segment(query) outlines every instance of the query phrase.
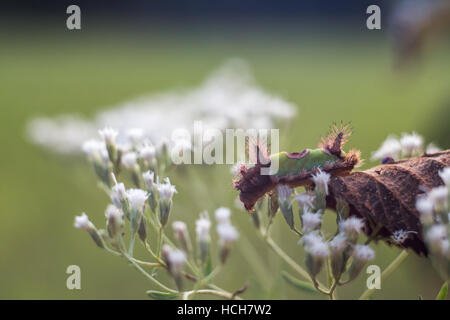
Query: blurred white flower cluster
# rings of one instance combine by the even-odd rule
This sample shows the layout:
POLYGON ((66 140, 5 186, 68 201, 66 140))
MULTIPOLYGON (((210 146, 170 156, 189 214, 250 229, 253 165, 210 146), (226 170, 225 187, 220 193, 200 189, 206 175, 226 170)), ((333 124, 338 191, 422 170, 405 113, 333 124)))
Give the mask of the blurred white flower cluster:
MULTIPOLYGON (((192 245, 186 224, 181 221, 172 222, 173 234, 176 244, 166 235, 166 229, 173 206, 173 198, 177 191, 168 178, 160 179, 170 165, 165 148, 154 149, 136 128, 132 133, 132 145, 126 150, 118 145, 119 132, 112 128, 107 127, 99 131, 101 140, 89 140, 83 144, 83 149, 92 165, 103 189, 109 196, 112 203, 108 205, 105 212, 106 229, 97 229, 85 213, 75 218, 74 227, 87 231, 98 247, 125 258, 139 271, 160 288, 163 292, 149 291, 150 296, 158 298, 170 296, 187 298, 191 295, 201 293, 201 286, 212 286, 212 278, 226 261, 231 249, 231 245, 238 237, 238 232, 230 222, 231 210, 223 207, 216 210, 217 232, 219 238, 217 258, 221 263, 214 263, 213 255, 215 247, 210 244, 210 231, 211 223, 207 213, 202 213, 196 223, 197 245, 192 245), (146 271, 144 267, 165 268, 175 282, 176 289, 172 289, 158 280, 155 273, 146 271), (150 262, 136 259, 134 255, 135 238, 140 239, 144 247, 154 261, 150 262), (186 291, 183 281, 185 277, 194 282, 192 291, 186 291), (117 180, 119 176, 122 181, 130 181, 134 186, 128 189, 124 183, 117 180), (154 230, 156 237, 149 237, 149 228, 154 230), (191 274, 185 271, 185 266, 189 266, 191 274)), ((215 286, 206 292, 222 297, 234 298, 233 294, 215 286)))
MULTIPOLYGON (((388 136, 386 140, 382 144, 379 149, 372 153, 372 160, 380 159, 385 163, 403 158, 419 155, 420 153, 424 152, 423 145, 424 145, 424 141, 423 137, 414 132, 410 134, 403 133, 400 139, 392 135, 388 136)), ((425 153, 432 153, 440 151, 441 149, 432 143, 431 143, 426 146, 425 153)))
MULTIPOLYGON (((240 60, 230 60, 209 76, 203 84, 196 88, 183 91, 172 91, 126 102, 101 112, 92 120, 86 120, 74 115, 65 115, 54 118, 38 118, 31 120, 27 127, 28 135, 32 142, 60 153, 77 153, 84 141, 94 138, 98 127, 111 127, 128 134, 118 137, 116 143, 125 148, 129 148, 139 140, 144 138, 152 142, 154 146, 159 146, 163 143, 171 144, 172 133, 177 129, 185 129, 192 133, 194 121, 202 121, 204 129, 212 128, 222 130, 227 128, 258 129, 269 129, 274 128, 276 122, 292 118, 296 112, 296 106, 276 96, 266 92, 255 84, 246 63, 240 60)), ((144 155, 152 155, 152 149, 142 151, 144 155)), ((104 132, 106 137, 115 138, 108 132, 104 132)))
POLYGON ((450 167, 447 167, 438 173, 444 184, 443 185, 432 189, 417 198, 416 206, 421 215, 421 219, 425 241, 436 268, 446 282, 450 277, 450 201, 450 167))
MULTIPOLYGON (((328 258, 334 280, 334 288, 344 283, 340 280, 344 274, 348 274, 345 283, 354 280, 366 263, 374 258, 375 253, 369 246, 358 244, 359 235, 364 231, 365 224, 363 220, 354 216, 349 216, 349 207, 343 200, 339 200, 336 211, 338 215, 338 230, 335 236, 326 240, 322 231, 322 219, 326 206, 326 197, 328 193, 328 183, 331 176, 327 173, 319 170, 312 178, 314 186, 299 194, 295 194, 292 201, 291 196, 294 191, 286 185, 282 185, 277 188, 279 206, 289 227, 301 236, 299 243, 303 244, 305 252, 305 265, 317 289, 318 288, 317 277, 328 258), (296 229, 292 204, 296 201, 298 205, 299 218, 302 227, 301 232, 296 229)), ((333 289, 328 294, 332 294, 333 289)))

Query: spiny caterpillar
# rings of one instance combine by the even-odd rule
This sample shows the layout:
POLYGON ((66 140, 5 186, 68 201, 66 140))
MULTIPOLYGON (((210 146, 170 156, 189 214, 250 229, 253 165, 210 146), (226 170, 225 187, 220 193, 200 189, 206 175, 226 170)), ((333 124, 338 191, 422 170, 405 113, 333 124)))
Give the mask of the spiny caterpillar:
POLYGON ((240 199, 248 211, 252 211, 256 202, 267 193, 271 193, 280 183, 294 188, 300 186, 309 186, 313 184, 312 176, 321 170, 330 174, 329 189, 329 194, 326 199, 328 209, 336 209, 338 200, 344 200, 349 206, 349 214, 364 218, 367 222, 364 232, 375 240, 382 239, 388 243, 404 248, 411 248, 418 254, 427 255, 428 251, 423 241, 422 226, 419 213, 416 207, 416 199, 426 191, 444 184, 438 173, 450 165, 450 149, 430 154, 426 153, 416 157, 399 160, 390 159, 375 167, 362 171, 350 171, 360 163, 359 151, 352 150, 347 153, 341 150, 350 134, 348 125, 339 127, 333 126, 331 132, 321 143, 317 149, 306 149, 299 153, 293 153, 283 152, 269 156, 258 150, 262 157, 267 157, 264 162, 256 160, 256 166, 249 168, 242 166, 239 171, 240 179, 234 181, 234 187, 240 191, 240 199), (279 170, 271 175, 261 175, 261 169, 269 166, 274 159, 279 160, 279 170), (397 232, 403 232, 408 235, 404 241, 394 241, 397 232))
POLYGON ((351 131, 348 124, 339 126, 333 125, 330 132, 326 138, 323 138, 317 149, 306 149, 300 152, 288 153, 290 152, 282 152, 268 156, 264 147, 256 146, 258 155, 255 166, 248 168, 244 165, 239 168, 239 179, 232 182, 235 188, 240 191, 240 199, 248 211, 252 211, 256 202, 267 193, 272 191, 278 184, 284 184, 293 187, 312 185, 311 177, 320 170, 338 176, 348 175, 354 167, 358 165, 360 161, 360 152, 356 150, 352 150, 346 153, 341 149, 351 134, 351 131), (270 166, 273 160, 278 161, 278 170, 275 174, 267 175, 261 174, 261 169, 270 166), (266 157, 265 161, 261 161, 261 157, 266 157))

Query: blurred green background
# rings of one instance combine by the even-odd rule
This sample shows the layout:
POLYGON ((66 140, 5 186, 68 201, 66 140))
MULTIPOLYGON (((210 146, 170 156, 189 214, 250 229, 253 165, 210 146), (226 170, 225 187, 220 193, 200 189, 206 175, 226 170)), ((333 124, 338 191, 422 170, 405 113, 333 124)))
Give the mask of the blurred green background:
MULTIPOLYGON (((355 32, 322 25, 312 25, 307 29, 281 25, 278 29, 262 25, 248 30, 215 30, 211 33, 193 28, 188 30, 164 28, 142 31, 128 30, 123 20, 112 26, 91 24, 80 32, 68 32, 63 25, 19 25, 1 31, 0 70, 0 215, 0 299, 144 299, 151 284, 122 260, 95 247, 87 235, 73 227, 74 216, 85 210, 97 226, 104 225, 103 213, 108 200, 96 185, 96 179, 90 166, 84 158, 63 156, 49 152, 28 142, 25 131, 27 121, 37 116, 52 116, 75 112, 88 118, 105 107, 140 96, 176 88, 194 87, 227 58, 239 57, 248 61, 257 83, 269 92, 278 94, 299 106, 298 114, 288 127, 281 127, 281 149, 292 151, 315 146, 333 121, 351 121, 355 132, 348 146, 359 148, 365 160, 364 169, 373 165, 369 154, 378 147, 388 134, 416 131, 447 149, 450 140, 441 132, 448 132, 450 63, 448 43, 439 44, 428 50, 420 63, 401 73, 394 72, 389 44, 385 33, 359 29, 355 32), (66 289, 66 267, 73 264, 81 266, 82 290, 66 289)), ((250 287, 242 297, 273 299, 315 299, 323 297, 297 292, 280 278, 280 270, 292 271, 262 243, 255 233, 249 215, 235 209, 232 218, 241 234, 224 271, 217 279, 217 284, 231 291, 240 287, 248 278, 250 287)), ((171 219, 185 219, 194 235, 194 222, 200 212, 223 206, 234 208, 236 193, 232 188, 228 166, 206 166, 173 171, 170 178, 180 192, 174 197, 174 209, 171 219)), ((403 299, 434 298, 442 282, 428 260, 412 254, 373 297, 377 299, 403 299)), ((279 215, 273 230, 275 240, 302 265, 302 250, 279 215)), ((365 275, 361 274, 357 280, 339 290, 339 298, 356 299, 365 288, 365 275)), ((385 268, 400 251, 380 243, 376 247, 377 258, 373 263, 385 268)), ((335 216, 328 212, 327 224, 332 225, 335 216)), ((145 258, 144 251, 137 251, 139 256, 145 258)))

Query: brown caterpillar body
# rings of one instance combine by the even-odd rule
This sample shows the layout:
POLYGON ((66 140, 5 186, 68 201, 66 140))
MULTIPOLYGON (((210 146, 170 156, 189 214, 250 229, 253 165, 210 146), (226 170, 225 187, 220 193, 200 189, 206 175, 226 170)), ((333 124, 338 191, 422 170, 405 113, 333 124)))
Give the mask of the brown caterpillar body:
MULTIPOLYGON (((319 169, 334 175, 348 175, 352 169, 360 163, 360 152, 356 150, 352 150, 347 153, 342 152, 342 147, 346 142, 351 133, 349 125, 342 125, 339 127, 336 125, 332 126, 329 134, 323 139, 319 145, 320 152, 335 157, 331 160, 318 164, 318 161, 311 157, 310 161, 317 165, 308 170, 304 167, 295 169, 286 174, 280 176, 276 175, 261 175, 261 168, 270 167, 270 161, 265 161, 263 165, 259 159, 259 155, 268 159, 268 152, 264 146, 260 145, 256 145, 252 148, 250 148, 251 158, 255 159, 256 165, 250 168, 243 166, 240 168, 239 179, 233 181, 234 188, 240 191, 240 200, 248 211, 252 211, 256 202, 267 193, 271 191, 279 184, 285 184, 291 187, 296 187, 308 185, 312 183, 311 178, 319 169)), ((301 152, 292 153, 282 152, 289 159, 303 160, 310 156, 310 150, 306 149, 301 152)))

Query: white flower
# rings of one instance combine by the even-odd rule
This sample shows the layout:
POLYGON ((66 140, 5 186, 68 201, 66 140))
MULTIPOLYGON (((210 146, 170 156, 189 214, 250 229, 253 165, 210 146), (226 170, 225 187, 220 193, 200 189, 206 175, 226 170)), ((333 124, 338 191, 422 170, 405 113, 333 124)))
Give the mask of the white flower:
POLYGON ((215 217, 218 223, 220 224, 224 224, 229 223, 229 221, 231 213, 230 209, 225 207, 219 207, 215 212, 215 217))
POLYGON ((444 186, 440 186, 430 190, 428 194, 428 198, 433 202, 435 208, 440 210, 446 206, 447 198, 448 200, 448 190, 449 189, 444 186))
POLYGON ((365 225, 362 219, 353 216, 344 220, 339 223, 339 230, 342 232, 346 235, 351 237, 360 233, 361 233, 365 225))
POLYGON ((133 169, 136 168, 137 164, 137 154, 134 152, 128 152, 123 155, 121 159, 121 162, 125 168, 129 169, 133 169))
POLYGON ((311 177, 314 183, 316 188, 317 188, 323 192, 327 195, 328 195, 328 183, 330 178, 330 174, 327 173, 322 171, 319 169, 317 173, 311 177))
POLYGON ((128 189, 126 192, 127 198, 129 202, 131 210, 135 210, 139 211, 143 209, 145 202, 149 196, 147 192, 143 190, 139 189, 128 189))
POLYGON ((108 205, 106 210, 105 213, 105 217, 108 219, 122 219, 123 217, 123 212, 115 206, 113 205, 108 205))
POLYGON ((169 251, 168 254, 167 258, 171 268, 176 269, 181 269, 184 265, 186 261, 186 253, 181 250, 177 249, 173 249, 169 251))
POLYGON ((153 145, 147 144, 146 144, 139 149, 139 157, 144 160, 149 162, 150 161, 154 160, 156 156, 156 149, 153 145))
POLYGON ((152 96, 144 98, 136 98, 117 105, 104 108, 91 119, 86 120, 65 115, 52 118, 33 119, 28 125, 29 138, 34 142, 61 152, 77 152, 80 146, 84 140, 94 137, 97 129, 107 125, 112 126, 124 132, 131 128, 152 128, 144 133, 157 145, 161 139, 169 138, 174 130, 178 128, 190 128, 195 120, 202 120, 207 128, 211 122, 213 127, 222 130, 229 128, 240 128, 247 129, 256 123, 266 122, 273 125, 276 120, 284 120, 293 117, 298 109, 295 105, 261 89, 254 81, 246 64, 234 60, 226 63, 213 73, 202 83, 183 92, 175 89, 167 92, 159 92, 152 96))
POLYGON ((358 260, 365 263, 366 262, 374 259, 375 255, 375 253, 373 250, 373 249, 366 245, 355 245, 353 252, 353 256, 355 260, 358 260))
POLYGON ((435 145, 436 144, 431 143, 427 145, 426 149, 426 153, 429 154, 435 153, 441 151, 442 149, 435 145))
POLYGON ((295 195, 294 198, 294 200, 296 200, 300 208, 301 206, 305 211, 305 208, 312 208, 313 206, 314 196, 306 192, 303 192, 303 193, 295 195))
POLYGON ((447 187, 450 187, 450 167, 447 167, 440 171, 439 170, 439 175, 447 187))
POLYGON ((417 232, 415 231, 406 231, 402 229, 398 230, 397 230, 392 233, 391 238, 394 242, 398 244, 402 244, 409 236, 411 234, 417 234, 417 232))
POLYGON ((234 227, 230 224, 227 223, 223 224, 218 224, 217 227, 217 232, 219 237, 221 241, 225 242, 229 242, 234 241, 239 237, 239 234, 235 227, 234 227))
POLYGON ((329 249, 328 245, 323 239, 323 238, 315 233, 309 233, 302 237, 302 239, 304 244, 305 251, 312 255, 313 256, 318 258, 323 259, 327 258, 329 254, 329 249))
POLYGON ((293 191, 289 186, 285 185, 279 185, 277 188, 279 200, 282 201, 289 201, 291 195, 293 191))
POLYGON ((104 140, 107 145, 111 145, 115 143, 115 140, 118 135, 118 132, 110 127, 105 127, 105 128, 98 131, 100 135, 104 140))
POLYGON ((385 158, 386 157, 392 157, 393 159, 397 158, 399 153, 401 150, 401 145, 399 141, 394 137, 393 136, 389 136, 382 144, 380 148, 379 149, 372 153, 372 160, 381 159, 385 158))
POLYGON ((172 198, 174 193, 177 193, 175 186, 171 185, 170 182, 169 178, 165 178, 165 183, 163 184, 157 184, 157 188, 161 199, 163 200, 172 198))
POLYGON ((94 228, 94 226, 86 214, 86 213, 83 212, 81 216, 76 216, 75 218, 75 222, 74 224, 75 228, 86 230, 93 228, 94 228))
POLYGON ((411 155, 421 150, 423 145, 423 138, 419 135, 417 133, 413 132, 412 134, 408 134, 404 133, 401 138, 400 141, 403 153, 408 154, 406 155, 411 155))
POLYGON ((82 146, 82 150, 88 157, 95 158, 104 159, 104 160, 108 159, 108 154, 107 152, 105 143, 102 141, 92 139, 84 142, 82 146))
POLYGON ((211 221, 210 220, 207 212, 206 211, 200 214, 200 218, 196 221, 196 231, 197 237, 200 242, 207 241, 209 240, 209 233, 211 225, 211 221))
POLYGON ((346 236, 344 234, 340 233, 339 232, 329 243, 329 245, 333 253, 340 253, 344 251, 347 246, 348 245, 346 236))
POLYGON ((121 231, 124 225, 123 214, 122 210, 118 209, 115 205, 108 205, 108 206, 105 212, 105 216, 107 221, 107 227, 108 233, 111 237, 115 238, 121 231))
POLYGON ((187 227, 185 223, 181 221, 174 221, 172 224, 172 226, 173 230, 177 233, 185 233, 187 231, 187 227))
POLYGON ((185 223, 181 221, 176 221, 172 223, 173 232, 175 237, 185 252, 190 252, 192 248, 190 239, 187 227, 185 223))
POLYGON ((438 251, 442 250, 444 243, 447 239, 447 230, 446 226, 442 225, 433 225, 427 232, 425 236, 427 241, 430 246, 435 252, 438 251))
POLYGON ((154 183, 154 172, 149 170, 149 171, 144 172, 142 176, 143 176, 144 181, 147 187, 147 188, 151 189, 154 183))
POLYGON ((124 201, 127 197, 125 186, 123 183, 118 183, 114 173, 112 173, 113 181, 114 179, 115 185, 112 187, 112 191, 110 197, 114 204, 119 208, 122 206, 122 201, 124 201))
POLYGON ((126 135, 130 142, 135 145, 141 141, 144 135, 144 133, 143 129, 139 128, 131 128, 127 130, 126 135))
POLYGON ((432 214, 433 212, 433 206, 434 208, 433 202, 427 197, 425 196, 421 196, 417 198, 416 205, 417 210, 422 214, 420 215, 425 215, 427 216, 432 214))
POLYGON ((302 224, 303 232, 306 233, 315 230, 320 227, 322 220, 322 215, 319 213, 314 213, 307 211, 305 211, 302 216, 302 224))

